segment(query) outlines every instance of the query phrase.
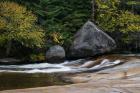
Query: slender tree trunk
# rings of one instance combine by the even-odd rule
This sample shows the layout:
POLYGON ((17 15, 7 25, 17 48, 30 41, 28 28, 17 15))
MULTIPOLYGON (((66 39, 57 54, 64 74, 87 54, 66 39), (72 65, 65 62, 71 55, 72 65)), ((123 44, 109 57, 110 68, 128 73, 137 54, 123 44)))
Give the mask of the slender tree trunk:
POLYGON ((95 21, 95 0, 92 0, 92 20, 95 21))
POLYGON ((8 41, 6 51, 6 56, 8 57, 10 54, 12 45, 12 41, 10 41, 12 40, 8 41))

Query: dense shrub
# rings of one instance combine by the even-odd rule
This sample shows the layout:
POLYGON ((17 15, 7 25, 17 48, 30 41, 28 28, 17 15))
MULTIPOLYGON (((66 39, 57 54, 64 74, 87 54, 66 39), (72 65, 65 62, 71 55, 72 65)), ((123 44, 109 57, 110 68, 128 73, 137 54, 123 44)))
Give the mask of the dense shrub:
POLYGON ((124 9, 120 6, 122 2, 123 1, 117 0, 108 0, 103 2, 102 0, 96 0, 97 8, 98 6, 96 13, 97 13, 96 16, 96 22, 102 29, 106 31, 112 35, 115 40, 116 38, 117 43, 120 46, 124 44, 125 46, 125 44, 129 44, 133 43, 134 44, 133 40, 137 38, 132 37, 130 36, 134 36, 129 34, 133 34, 139 32, 140 32, 140 15, 136 14, 134 14, 135 12, 130 11, 126 10, 124 6, 123 5, 124 9), (116 36, 117 34, 117 38, 116 36))
POLYGON ((43 43, 44 45, 44 40, 43 40, 45 35, 42 28, 36 24, 37 20, 37 17, 30 11, 25 8, 27 7, 25 7, 13 2, 9 2, 5 1, 7 2, 0 2, 0 45, 3 47, 7 47, 7 52, 9 55, 10 47, 11 47, 13 42, 17 42, 21 44, 23 46, 31 48, 38 47, 42 47, 43 43))

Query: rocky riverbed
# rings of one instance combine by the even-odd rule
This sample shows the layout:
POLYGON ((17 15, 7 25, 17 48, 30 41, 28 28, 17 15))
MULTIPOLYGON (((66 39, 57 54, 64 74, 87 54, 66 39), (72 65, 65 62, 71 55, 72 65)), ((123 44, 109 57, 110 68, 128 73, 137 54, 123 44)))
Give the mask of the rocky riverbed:
POLYGON ((46 87, 32 88, 26 89, 22 89, 10 90, 0 91, 0 93, 57 93, 55 92, 60 93, 139 93, 140 91, 140 59, 139 55, 112 55, 110 56, 102 56, 96 59, 96 64, 92 64, 92 66, 95 65, 97 66, 98 63, 104 59, 107 59, 113 62, 115 61, 113 60, 120 60, 121 64, 119 64, 98 70, 90 70, 86 72, 70 73, 65 73, 63 77, 63 79, 65 82, 69 82, 74 84, 68 85, 63 85, 46 87))

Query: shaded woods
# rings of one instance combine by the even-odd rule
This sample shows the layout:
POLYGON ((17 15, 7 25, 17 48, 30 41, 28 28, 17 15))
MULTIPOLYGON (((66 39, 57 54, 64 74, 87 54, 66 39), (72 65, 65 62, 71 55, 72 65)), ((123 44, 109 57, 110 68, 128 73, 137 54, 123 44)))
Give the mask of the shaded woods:
POLYGON ((87 20, 91 20, 103 30, 113 37, 117 43, 118 48, 120 52, 127 50, 131 51, 135 51, 140 49, 139 41, 140 37, 139 38, 140 32, 140 4, 139 0, 92 0, 94 1, 88 0, 1 0, 0 3, 0 48, 1 52, 0 53, 1 57, 11 56, 14 57, 18 57, 33 60, 44 60, 45 51, 50 47, 57 44, 63 46, 68 53, 69 46, 73 40, 73 36, 81 27, 87 20))

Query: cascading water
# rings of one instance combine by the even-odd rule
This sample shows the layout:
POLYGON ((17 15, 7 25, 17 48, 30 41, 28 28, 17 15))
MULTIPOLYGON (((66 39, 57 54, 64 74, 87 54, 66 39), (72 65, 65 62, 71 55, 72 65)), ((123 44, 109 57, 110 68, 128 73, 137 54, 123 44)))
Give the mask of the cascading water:
POLYGON ((0 90, 11 89, 25 88, 40 87, 46 86, 59 85, 70 84, 63 81, 64 80, 60 77, 63 77, 65 74, 82 72, 99 71, 107 67, 111 67, 120 64, 121 62, 122 61, 118 60, 111 62, 107 59, 105 59, 101 61, 98 63, 96 59, 95 61, 91 60, 79 59, 80 60, 70 61, 66 61, 63 63, 58 64, 42 63, 35 64, 13 65, 0 65, 0 90))
POLYGON ((10 72, 25 73, 53 73, 66 72, 71 73, 87 71, 97 70, 101 69, 105 67, 113 66, 118 64, 122 61, 118 60, 114 61, 115 62, 111 62, 107 59, 104 59, 103 61, 96 65, 91 65, 96 61, 90 61, 92 60, 87 61, 83 59, 78 59, 80 60, 70 61, 65 61, 64 63, 58 64, 52 64, 46 63, 34 64, 18 65, 0 65, 0 72, 10 72), (90 65, 90 67, 87 66, 90 65))

